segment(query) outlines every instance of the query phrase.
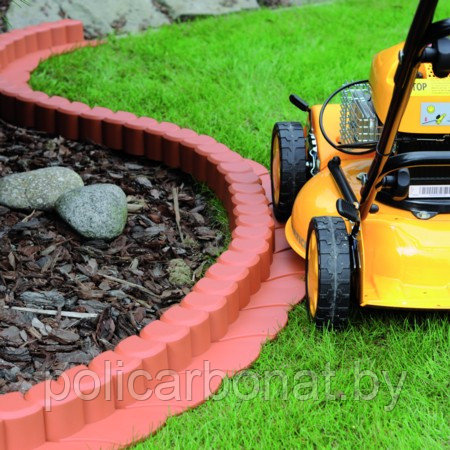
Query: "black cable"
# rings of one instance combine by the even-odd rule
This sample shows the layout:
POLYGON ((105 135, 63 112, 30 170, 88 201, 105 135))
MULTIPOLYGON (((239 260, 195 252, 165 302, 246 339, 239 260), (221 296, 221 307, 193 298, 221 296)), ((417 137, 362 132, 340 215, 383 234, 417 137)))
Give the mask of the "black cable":
POLYGON ((358 155, 367 154, 375 151, 378 141, 371 141, 363 143, 357 144, 348 144, 336 145, 327 135, 323 126, 323 118, 324 112, 326 108, 332 99, 338 94, 345 89, 353 86, 359 84, 368 83, 368 80, 359 80, 344 85, 333 92, 326 100, 323 104, 319 116, 319 127, 322 134, 325 139, 332 147, 341 152, 347 154, 358 155), (348 150, 353 148, 358 149, 363 148, 367 148, 367 150, 356 152, 348 150))

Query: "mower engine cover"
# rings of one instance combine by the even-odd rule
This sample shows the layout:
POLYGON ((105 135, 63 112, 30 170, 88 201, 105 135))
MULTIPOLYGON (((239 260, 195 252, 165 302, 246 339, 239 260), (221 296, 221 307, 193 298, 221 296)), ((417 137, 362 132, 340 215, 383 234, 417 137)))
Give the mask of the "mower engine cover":
MULTIPOLYGON (((420 67, 407 107, 399 127, 399 133, 445 135, 450 134, 450 104, 449 100, 450 90, 450 74, 441 79, 435 74, 431 63, 423 63, 420 67)), ((377 54, 374 58, 369 79, 372 90, 372 101, 379 120, 384 123, 394 87, 394 77, 398 64, 398 56, 404 44, 398 44, 377 54)))

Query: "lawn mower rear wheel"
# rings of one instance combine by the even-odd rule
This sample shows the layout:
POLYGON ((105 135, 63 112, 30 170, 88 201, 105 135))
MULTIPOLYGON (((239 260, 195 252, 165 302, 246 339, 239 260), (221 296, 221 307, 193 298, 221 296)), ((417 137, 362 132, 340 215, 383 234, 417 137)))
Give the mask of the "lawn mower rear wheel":
POLYGON ((304 136, 303 128, 301 124, 297 122, 279 122, 274 125, 272 136, 271 161, 271 183, 274 215, 278 221, 284 222, 290 217, 295 199, 297 194, 306 182, 308 178, 308 169, 306 165, 306 140, 304 136))

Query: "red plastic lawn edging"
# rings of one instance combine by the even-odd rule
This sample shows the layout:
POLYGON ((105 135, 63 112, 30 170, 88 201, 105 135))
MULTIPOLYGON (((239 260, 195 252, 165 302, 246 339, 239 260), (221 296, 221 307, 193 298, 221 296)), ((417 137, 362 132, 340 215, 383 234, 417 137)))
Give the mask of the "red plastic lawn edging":
POLYGON ((275 222, 270 211, 270 176, 263 166, 245 159, 211 137, 175 125, 121 111, 114 112, 106 108, 94 107, 32 90, 27 83, 31 73, 44 58, 90 44, 83 39, 83 27, 80 21, 64 20, 9 32, 0 36, 0 117, 10 123, 60 135, 72 140, 88 140, 134 155, 141 155, 187 172, 213 189, 228 211, 232 240, 228 248, 182 301, 165 312, 161 318, 145 327, 139 335, 126 338, 112 351, 107 351, 94 358, 88 367, 78 366, 65 372, 59 379, 36 384, 24 395, 17 392, 0 396, 0 449, 21 450, 32 448, 58 449, 87 448, 107 448, 124 446, 148 436, 164 424, 167 418, 200 404, 217 391, 223 378, 248 367, 258 357, 263 343, 274 336, 287 322, 287 311, 304 296, 303 261, 294 255, 284 239, 283 226, 275 222))

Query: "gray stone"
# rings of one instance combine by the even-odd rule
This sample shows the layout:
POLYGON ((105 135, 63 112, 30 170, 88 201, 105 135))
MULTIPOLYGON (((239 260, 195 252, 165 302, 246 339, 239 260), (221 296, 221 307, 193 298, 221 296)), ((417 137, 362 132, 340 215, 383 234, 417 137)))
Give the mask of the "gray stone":
POLYGON ((35 209, 42 210, 49 210, 53 208, 58 198, 66 192, 83 186, 83 182, 80 176, 71 169, 63 167, 49 167, 31 171, 8 175, 0 179, 0 203, 11 208, 29 210, 35 209))
POLYGON ((244 10, 260 8, 259 7, 257 0, 159 0, 160 3, 167 7, 169 15, 173 19, 177 19, 181 17, 224 14, 244 10))
POLYGON ((157 27, 169 22, 168 18, 155 6, 151 0, 135 0, 131 1, 117 0, 88 1, 84 0, 33 0, 25 4, 21 2, 11 2, 7 15, 7 19, 12 28, 20 28, 45 22, 59 20, 64 17, 83 21, 87 37, 95 37, 104 36, 113 32, 125 33, 141 31, 149 27, 157 27))
POLYGON ((126 223, 127 217, 127 202, 125 193, 117 186, 110 184, 94 184, 70 191, 59 198, 56 204, 56 210, 63 219, 78 232, 86 238, 111 239, 116 237, 122 233, 126 223))
POLYGON ((169 264, 169 280, 173 285, 181 287, 188 286, 192 285, 192 271, 190 267, 186 263, 183 259, 179 258, 176 259, 172 259, 169 264))

